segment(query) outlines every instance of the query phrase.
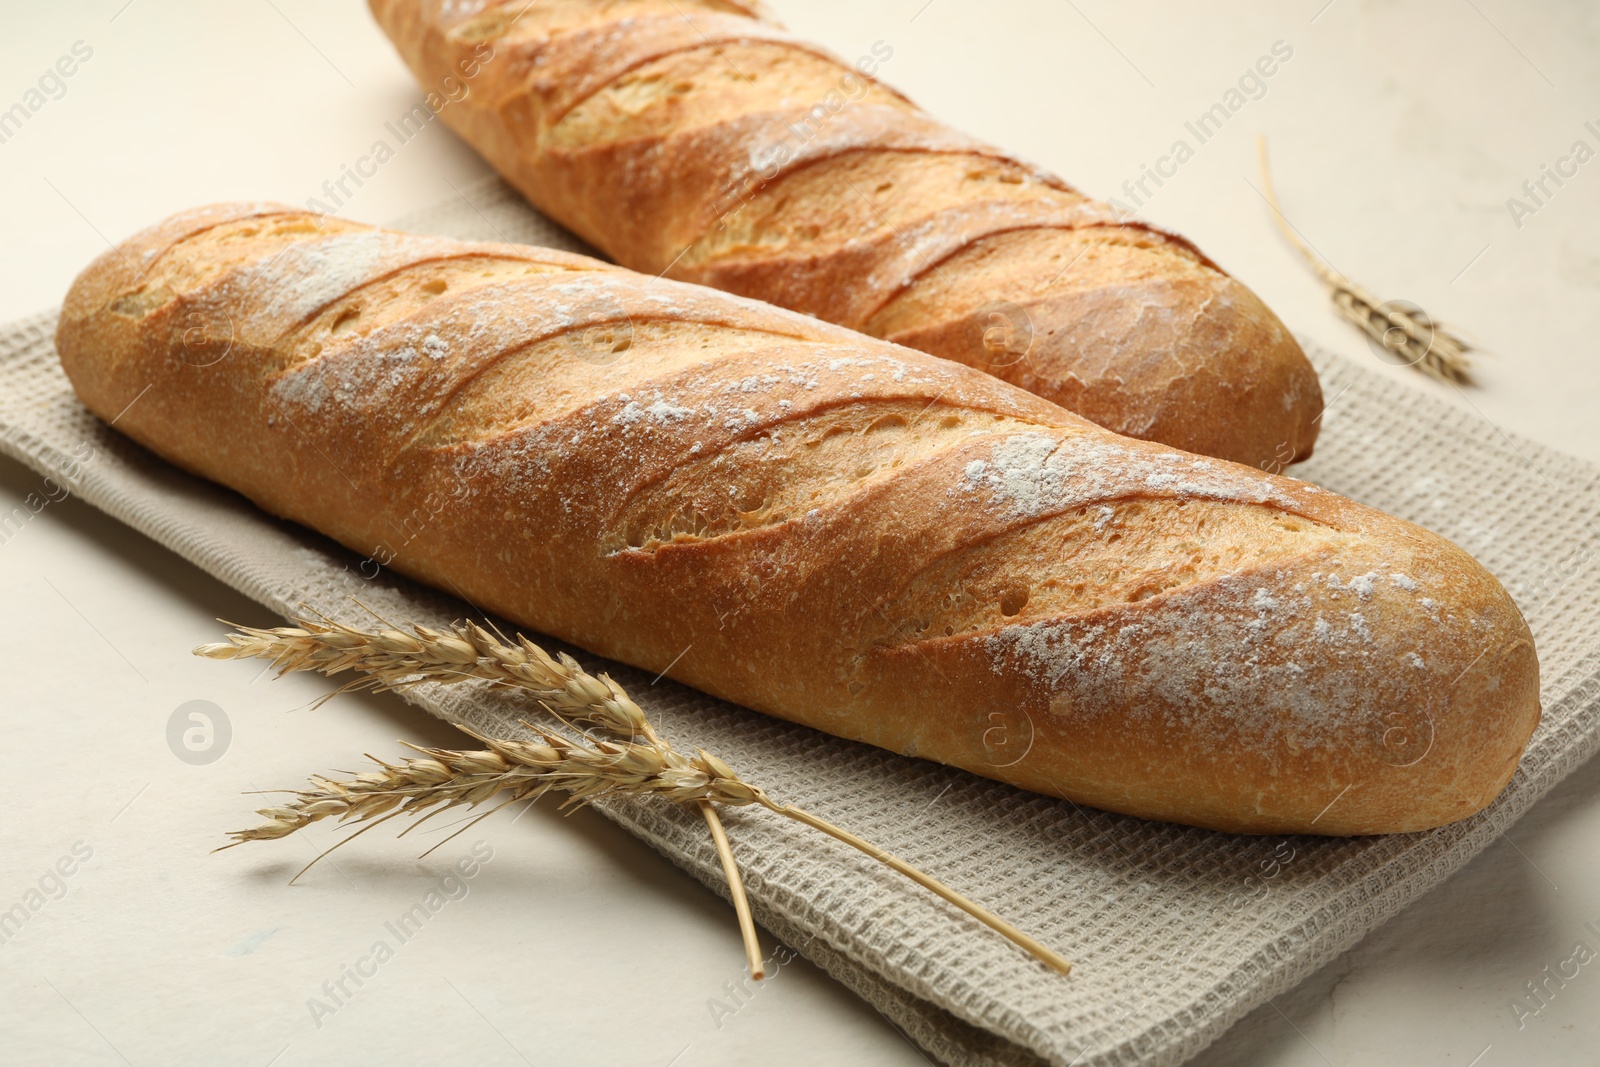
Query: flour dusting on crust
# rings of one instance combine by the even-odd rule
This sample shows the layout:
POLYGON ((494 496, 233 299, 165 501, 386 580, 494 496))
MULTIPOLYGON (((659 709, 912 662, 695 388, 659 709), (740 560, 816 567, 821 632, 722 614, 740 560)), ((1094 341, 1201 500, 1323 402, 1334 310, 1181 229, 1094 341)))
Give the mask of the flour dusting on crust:
POLYGON ((1097 435, 1060 436, 1030 432, 1008 435, 995 448, 989 460, 975 460, 965 465, 961 489, 985 490, 1015 518, 1033 518, 1119 496, 1140 495, 1203 498, 1242 503, 1273 504, 1290 509, 1296 505, 1265 476, 1239 472, 1221 464, 1192 455, 1128 445, 1097 435))
POLYGON ((1225 576, 1206 587, 1088 618, 1063 617, 1004 627, 983 640, 994 673, 1019 672, 1050 697, 1049 703, 1091 716, 1096 708, 1128 709, 1126 714, 1216 736, 1220 743, 1276 744, 1288 737, 1296 746, 1348 745, 1352 729, 1373 720, 1387 707, 1418 708, 1438 685, 1415 647, 1442 621, 1428 598, 1414 596, 1424 584, 1406 574, 1391 585, 1409 595, 1387 600, 1373 596, 1373 571, 1345 578, 1330 572, 1307 576, 1299 569, 1270 568, 1225 576), (1410 667, 1380 705, 1373 704, 1373 674, 1396 677, 1389 666, 1396 661, 1410 667))

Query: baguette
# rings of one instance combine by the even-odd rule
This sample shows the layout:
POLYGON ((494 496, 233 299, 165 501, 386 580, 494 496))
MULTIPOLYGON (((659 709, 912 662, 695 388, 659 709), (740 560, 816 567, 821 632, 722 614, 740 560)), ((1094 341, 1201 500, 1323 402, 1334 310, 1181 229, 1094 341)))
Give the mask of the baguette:
POLYGON ((274 205, 240 204, 180 213, 100 257, 71 287, 56 338, 63 367, 86 406, 165 458, 404 573, 541 632, 787 720, 1102 808, 1232 831, 1358 834, 1428 828, 1480 810, 1505 785, 1539 716, 1537 660, 1525 621, 1498 582, 1462 550, 1434 534, 1299 481, 1119 436, 992 376, 776 308, 549 250, 410 236, 274 205))
POLYGON ((1129 220, 1036 168, 951 130, 857 68, 877 68, 871 55, 855 67, 785 34, 753 4, 720 0, 511 0, 466 4, 436 0, 370 0, 374 14, 420 82, 434 91, 439 115, 540 209, 625 266, 751 296, 987 371, 1124 434, 1278 471, 1311 453, 1323 402, 1315 372, 1290 333, 1259 299, 1181 237, 1129 220))

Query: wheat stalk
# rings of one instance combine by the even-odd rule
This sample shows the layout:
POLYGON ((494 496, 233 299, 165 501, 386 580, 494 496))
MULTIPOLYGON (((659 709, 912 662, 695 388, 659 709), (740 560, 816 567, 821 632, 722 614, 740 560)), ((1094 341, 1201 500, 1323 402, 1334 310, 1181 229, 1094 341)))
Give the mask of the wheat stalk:
POLYGON ((1340 316, 1358 328, 1396 360, 1442 382, 1472 385, 1470 352, 1475 346, 1436 320, 1421 308, 1399 301, 1383 302, 1335 269, 1307 245, 1288 222, 1279 205, 1269 167, 1265 137, 1257 137, 1258 159, 1265 197, 1283 236, 1301 255, 1329 291, 1330 298, 1340 316))
MULTIPOLYGON (((338 693, 366 689, 381 691, 400 690, 429 681, 447 684, 476 679, 530 691, 556 716, 593 725, 627 744, 625 750, 637 765, 658 758, 667 770, 645 792, 659 792, 678 802, 695 800, 707 824, 729 884, 752 979, 765 978, 764 962, 743 882, 712 798, 679 794, 672 785, 692 763, 662 743, 641 710, 608 675, 590 676, 565 652, 553 657, 524 637, 514 644, 469 621, 444 631, 416 625, 410 634, 393 628, 370 634, 329 620, 270 630, 238 626, 225 642, 203 646, 194 652, 210 658, 269 658, 280 674, 309 670, 331 676, 355 669, 363 675, 315 701, 317 707, 338 693), (643 738, 644 746, 630 744, 633 738, 643 738)), ((514 790, 511 800, 535 799, 551 788, 563 788, 584 802, 604 793, 633 791, 602 784, 605 776, 592 759, 585 770, 592 795, 586 794, 581 780, 575 789, 548 779, 540 789, 514 790)), ((726 791, 715 799, 721 803, 745 803, 726 791)), ((442 797, 416 807, 466 802, 442 797)), ((273 823, 257 829, 272 833, 273 823)))
POLYGON ((395 628, 371 633, 331 621, 296 620, 296 626, 268 629, 240 627, 223 642, 197 647, 195 654, 217 659, 254 658, 270 660, 280 672, 313 671, 331 676, 351 669, 363 674, 340 689, 402 689, 429 681, 452 683, 471 678, 531 691, 562 721, 587 722, 612 735, 613 740, 578 740, 523 722, 538 738, 532 742, 491 738, 456 725, 488 747, 475 751, 411 747, 421 754, 396 765, 371 756, 378 768, 344 781, 316 776, 286 804, 259 809, 265 824, 233 833, 231 845, 283 837, 329 816, 366 824, 339 844, 398 814, 431 816, 452 808, 477 805, 508 792, 510 796, 479 819, 510 803, 558 791, 571 794, 564 806, 586 804, 605 796, 655 796, 681 804, 695 804, 705 816, 722 860, 755 974, 760 965, 748 905, 715 805, 757 805, 823 832, 899 872, 985 924, 1063 975, 1072 970, 1065 958, 949 887, 895 856, 805 810, 775 801, 756 785, 743 781, 725 762, 701 749, 694 758, 681 754, 660 738, 639 708, 610 677, 588 675, 569 655, 550 656, 522 634, 514 643, 468 621, 442 630, 416 625, 410 635, 395 628))

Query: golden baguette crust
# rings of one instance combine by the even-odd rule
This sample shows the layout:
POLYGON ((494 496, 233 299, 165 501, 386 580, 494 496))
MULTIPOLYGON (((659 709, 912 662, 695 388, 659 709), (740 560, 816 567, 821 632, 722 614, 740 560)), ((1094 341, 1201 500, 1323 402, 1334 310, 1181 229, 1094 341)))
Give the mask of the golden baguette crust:
POLYGON ((1537 661, 1526 624, 1499 583, 1460 549, 1430 532, 1294 480, 1121 437, 979 371, 739 298, 537 248, 409 236, 270 205, 238 204, 188 211, 132 238, 84 271, 67 297, 56 340, 64 368, 85 405, 164 457, 370 556, 518 623, 780 717, 1103 808, 1231 831, 1351 834, 1422 829, 1476 812, 1503 788, 1539 715, 1537 661))
POLYGON ((438 113, 532 202, 625 266, 751 296, 986 370, 1116 431, 1277 471, 1312 452, 1322 401, 1316 375, 1291 335, 1258 298, 1180 237, 1128 220, 1049 174, 950 129, 853 66, 783 32, 754 4, 714 0, 371 0, 372 11, 424 87, 448 101, 438 113))

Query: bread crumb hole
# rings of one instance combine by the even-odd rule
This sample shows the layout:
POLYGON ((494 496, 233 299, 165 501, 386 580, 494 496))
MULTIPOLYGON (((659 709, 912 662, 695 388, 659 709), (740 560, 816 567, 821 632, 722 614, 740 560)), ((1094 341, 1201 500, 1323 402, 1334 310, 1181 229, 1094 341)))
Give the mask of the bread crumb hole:
POLYGON ((1000 599, 1000 609, 1003 616, 1009 618, 1018 615, 1026 606, 1030 598, 1029 589, 1020 586, 1005 590, 1000 599))
POLYGON ((330 327, 330 333, 337 334, 342 333, 354 328, 355 323, 360 319, 361 311, 359 307, 349 307, 340 312, 330 327))

